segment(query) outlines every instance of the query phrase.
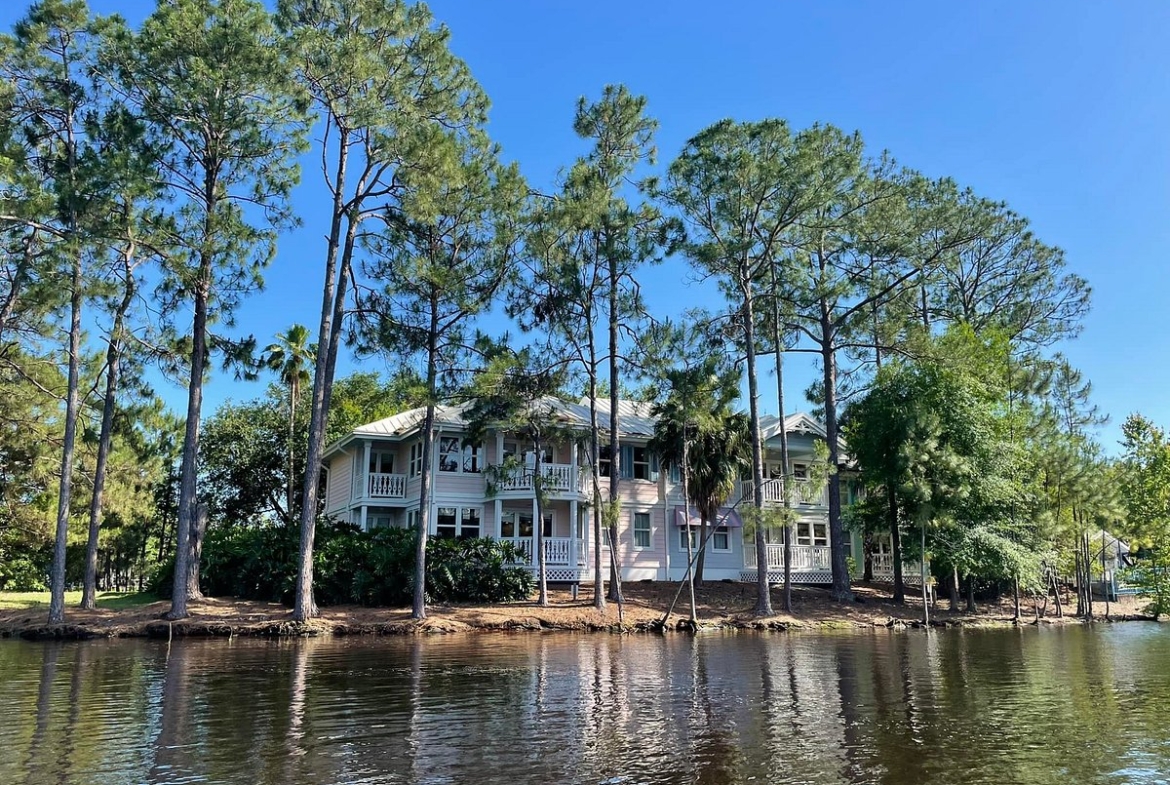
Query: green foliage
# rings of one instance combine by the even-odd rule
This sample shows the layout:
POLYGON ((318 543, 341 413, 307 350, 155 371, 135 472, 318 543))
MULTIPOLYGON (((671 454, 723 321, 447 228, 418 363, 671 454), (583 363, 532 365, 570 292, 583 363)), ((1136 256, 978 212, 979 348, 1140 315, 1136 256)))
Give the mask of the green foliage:
POLYGON ((1165 430, 1139 414, 1132 414, 1123 425, 1123 457, 1118 467, 1119 481, 1128 515, 1127 530, 1131 538, 1130 547, 1140 548, 1143 564, 1133 573, 1134 581, 1151 600, 1150 612, 1159 615, 1170 612, 1170 445, 1165 430))
MULTIPOLYGON (((319 523, 316 529, 317 545, 314 552, 315 598, 321 605, 356 604, 371 606, 398 606, 409 604, 413 594, 414 566, 417 532, 394 528, 381 528, 366 532, 347 524, 319 523)), ((299 555, 299 531, 294 527, 213 527, 205 537, 201 586, 208 595, 291 603, 295 593, 296 566, 299 555)), ((506 602, 526 599, 534 589, 531 572, 522 566, 525 557, 510 543, 486 539, 433 540, 428 548, 427 585, 428 602, 506 602)), ((152 581, 152 590, 166 597, 172 584, 173 561, 157 573, 152 581)))

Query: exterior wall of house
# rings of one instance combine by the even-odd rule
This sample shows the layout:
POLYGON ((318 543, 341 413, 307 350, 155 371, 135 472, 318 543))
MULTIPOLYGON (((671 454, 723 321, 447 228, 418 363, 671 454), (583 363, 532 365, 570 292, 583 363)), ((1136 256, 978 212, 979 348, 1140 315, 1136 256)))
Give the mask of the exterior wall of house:
POLYGON ((353 456, 351 452, 347 451, 333 456, 329 464, 328 480, 326 496, 325 510, 327 514, 333 513, 344 510, 350 502, 353 466, 353 456))
MULTIPOLYGON (((358 438, 331 457, 326 510, 335 517, 369 525, 406 527, 410 510, 417 510, 421 478, 409 476, 410 447, 418 441, 415 433, 400 440, 358 438), (368 456, 376 451, 393 456, 390 473, 407 476, 403 498, 370 498, 368 456)), ((620 486, 622 510, 617 547, 624 580, 679 580, 687 568, 686 547, 674 518, 673 507, 682 505, 681 483, 674 481, 668 468, 650 465, 655 479, 621 478, 620 486), (644 534, 635 532, 634 514, 647 513, 650 523, 648 545, 635 544, 644 534)), ((481 448, 481 472, 439 472, 440 437, 463 436, 463 432, 448 425, 437 431, 432 457, 431 532, 435 531, 437 507, 474 507, 480 511, 480 535, 498 537, 502 533, 497 510, 532 512, 532 492, 521 486, 489 491, 484 469, 502 461, 501 443, 514 442, 514 449, 521 454, 532 446, 523 440, 490 433, 481 448)), ((581 578, 592 580, 592 515, 586 512, 593 497, 588 483, 575 492, 557 492, 545 508, 554 514, 552 537, 560 539, 559 548, 567 547, 563 539, 575 537, 573 507, 590 518, 583 534, 576 542, 581 578)), ((704 578, 708 580, 744 579, 746 573, 745 554, 755 543, 744 538, 742 527, 728 527, 728 549, 715 550, 710 542, 705 559, 704 578)), ((789 436, 792 463, 812 463, 816 436, 794 432, 789 436)), ((823 496, 798 507, 802 520, 827 521, 827 509, 823 496)), ((569 443, 547 445, 548 463, 572 464, 573 450, 569 443)), ((779 468, 778 437, 768 441, 765 457, 769 476, 779 468)), ((585 450, 579 449, 577 463, 588 478, 585 450)), ((622 442, 630 447, 644 447, 647 440, 632 438, 622 442)), ((861 563, 860 541, 851 542, 851 554, 861 563)), ((601 495, 608 499, 610 479, 601 477, 601 495)), ((741 489, 737 484, 726 506, 737 503, 741 489)))
POLYGON ((622 569, 623 580, 662 580, 666 578, 668 554, 664 509, 660 503, 646 504, 624 499, 621 511, 621 521, 619 525, 617 556, 622 569), (635 514, 648 514, 650 524, 649 547, 640 547, 635 544, 634 518, 635 514))

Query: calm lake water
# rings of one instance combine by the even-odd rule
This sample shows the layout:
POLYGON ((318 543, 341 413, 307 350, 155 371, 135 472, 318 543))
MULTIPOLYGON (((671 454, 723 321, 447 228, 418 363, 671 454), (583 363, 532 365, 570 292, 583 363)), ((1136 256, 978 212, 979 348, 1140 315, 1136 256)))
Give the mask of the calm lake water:
POLYGON ((1170 783, 1170 628, 1129 623, 1114 627, 809 635, 622 636, 557 634, 494 634, 411 639, 179 641, 172 645, 140 640, 52 644, 0 640, 0 783, 421 783, 991 783, 1170 783))

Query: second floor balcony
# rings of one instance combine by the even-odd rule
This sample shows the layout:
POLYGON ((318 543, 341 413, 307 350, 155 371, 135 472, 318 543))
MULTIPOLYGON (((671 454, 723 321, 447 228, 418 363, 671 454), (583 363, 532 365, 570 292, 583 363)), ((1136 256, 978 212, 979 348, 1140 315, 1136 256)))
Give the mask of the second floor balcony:
MULTIPOLYGON (((790 506, 808 506, 823 507, 827 506, 827 488, 823 483, 815 484, 806 479, 795 478, 788 481, 788 492, 790 506)), ((784 501, 780 482, 776 480, 766 480, 762 486, 764 506, 782 506, 784 501)), ((739 498, 748 504, 754 497, 754 483, 750 480, 746 480, 739 483, 739 498)))
MULTIPOLYGON (((560 463, 542 463, 540 467, 540 475, 544 492, 551 495, 576 494, 588 489, 588 472, 586 468, 560 463)), ((536 468, 534 463, 527 463, 501 472, 497 485, 498 490, 502 493, 533 493, 536 483, 536 468)))

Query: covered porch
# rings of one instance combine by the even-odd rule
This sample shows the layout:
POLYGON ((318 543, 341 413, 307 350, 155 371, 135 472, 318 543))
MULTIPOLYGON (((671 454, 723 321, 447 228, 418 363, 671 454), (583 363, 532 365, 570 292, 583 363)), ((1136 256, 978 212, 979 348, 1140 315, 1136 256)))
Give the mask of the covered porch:
MULTIPOLYGON (((791 547, 791 573, 793 581, 803 583, 822 583, 827 584, 832 582, 831 563, 831 549, 829 545, 799 545, 794 543, 791 547)), ((768 543, 766 547, 767 551, 767 574, 769 583, 782 583, 784 579, 784 544, 768 543)), ((758 559, 754 542, 744 541, 744 569, 741 575, 741 580, 754 583, 758 575, 758 559)))

